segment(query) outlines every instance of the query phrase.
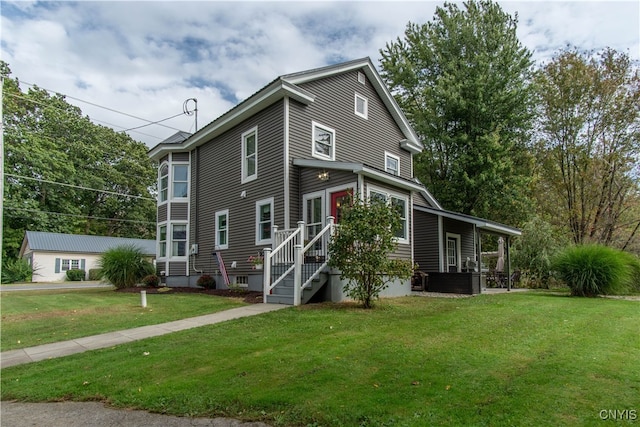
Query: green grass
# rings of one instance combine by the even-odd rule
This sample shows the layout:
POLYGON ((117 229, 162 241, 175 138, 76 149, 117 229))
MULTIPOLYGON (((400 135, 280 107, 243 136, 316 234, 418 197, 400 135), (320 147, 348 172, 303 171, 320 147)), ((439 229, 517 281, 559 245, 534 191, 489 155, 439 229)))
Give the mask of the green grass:
POLYGON ((600 410, 640 410, 640 303, 636 301, 576 298, 539 292, 530 292, 455 299, 408 297, 381 301, 374 310, 364 310, 348 305, 309 305, 199 328, 83 354, 4 369, 2 373, 1 398, 36 401, 57 400, 103 400, 117 407, 140 408, 162 413, 190 416, 227 416, 245 419, 260 419, 277 426, 423 426, 430 425, 483 426, 518 426, 601 425, 600 410))
POLYGON ((71 339, 124 329, 176 320, 210 313, 243 305, 239 300, 199 294, 147 294, 147 308, 141 308, 141 298, 139 293, 119 293, 109 289, 96 289, 41 291, 14 291, 1 293, 0 304, 2 318, 1 323, 0 349, 4 351, 71 339))

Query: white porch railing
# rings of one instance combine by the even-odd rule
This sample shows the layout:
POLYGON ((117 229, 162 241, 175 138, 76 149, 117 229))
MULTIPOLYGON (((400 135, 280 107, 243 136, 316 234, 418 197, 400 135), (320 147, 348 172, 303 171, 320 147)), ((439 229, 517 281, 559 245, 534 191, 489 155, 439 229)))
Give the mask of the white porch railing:
POLYGON ((333 216, 328 216, 327 225, 312 239, 305 246, 301 243, 305 234, 305 221, 298 221, 298 228, 278 231, 274 226, 274 241, 273 248, 264 248, 264 280, 263 284, 264 302, 267 303, 267 297, 276 286, 280 283, 293 271, 294 275, 294 305, 300 305, 302 292, 320 273, 326 266, 328 262, 328 247, 330 238, 334 232, 335 226, 333 216), (321 250, 317 249, 319 240, 321 244, 321 250), (313 254, 308 255, 313 247, 313 254), (305 277, 303 282, 303 271, 305 277), (278 270, 274 269, 278 265, 278 270))

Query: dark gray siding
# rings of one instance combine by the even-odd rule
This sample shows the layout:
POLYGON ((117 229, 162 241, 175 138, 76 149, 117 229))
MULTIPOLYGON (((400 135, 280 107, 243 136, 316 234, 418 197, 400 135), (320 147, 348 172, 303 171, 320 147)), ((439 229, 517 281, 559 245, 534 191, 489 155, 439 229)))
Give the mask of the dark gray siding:
MULTIPOLYGON (((322 170, 311 168, 302 168, 294 167, 294 180, 300 182, 299 188, 299 192, 291 195, 292 202, 291 211, 291 216, 290 221, 292 226, 302 219, 303 211, 302 201, 303 195, 324 190, 328 188, 338 187, 344 185, 357 183, 357 175, 347 171, 337 171, 333 170, 329 171, 330 177, 329 181, 321 181, 316 177, 322 170), (296 203, 292 203, 295 199, 296 203)), ((326 215, 330 215, 327 211, 326 215)), ((329 197, 327 194, 325 197, 329 197)))
POLYGON ((312 120, 336 130, 336 161, 357 162, 385 170, 385 150, 400 157, 401 177, 410 178, 411 154, 399 148, 399 143, 404 137, 378 95, 368 81, 364 86, 357 81, 357 70, 299 85, 317 96, 312 105, 306 106, 294 101, 290 102, 290 153, 293 158, 312 158, 312 120), (355 92, 368 98, 368 120, 354 114, 355 92))
POLYGON ((196 269, 212 274, 217 264, 211 255, 215 246, 215 212, 229 209, 229 249, 222 251, 229 275, 246 275, 253 271, 246 259, 251 255, 256 255, 265 245, 255 246, 255 217, 256 201, 274 197, 274 221, 281 229, 284 225, 284 202, 283 198, 284 168, 284 138, 283 101, 279 101, 246 121, 213 140, 201 146, 197 156, 192 156, 192 193, 198 200, 192 200, 190 236, 190 243, 199 243, 199 253, 196 259, 196 269), (241 185, 241 134, 256 126, 258 135, 258 179, 241 185), (238 264, 236 269, 229 268, 234 260, 238 264))
POLYGON ((189 153, 187 152, 182 152, 180 153, 173 153, 172 156, 172 161, 175 162, 185 161, 189 161, 189 153))
POLYGON ((169 270, 167 275, 170 276, 185 276, 186 274, 186 266, 185 262, 169 262, 169 270))
POLYGON ((168 217, 168 213, 167 212, 168 208, 168 204, 165 203, 165 204, 158 206, 157 221, 159 222, 163 222, 167 221, 168 217))
POLYGON ((188 203, 171 203, 171 220, 188 220, 188 207, 189 207, 188 203))
POLYGON ((161 163, 169 160, 169 156, 168 154, 164 156, 160 159, 159 164, 161 164, 161 163))
POLYGON ((448 218, 443 218, 443 232, 445 237, 447 232, 461 235, 461 257, 463 264, 468 256, 471 260, 475 259, 473 225, 465 222, 458 221, 448 218))
POLYGON ((440 270, 439 249, 438 226, 438 216, 428 213, 414 210, 414 262, 418 264, 419 270, 427 272, 436 272, 440 270))

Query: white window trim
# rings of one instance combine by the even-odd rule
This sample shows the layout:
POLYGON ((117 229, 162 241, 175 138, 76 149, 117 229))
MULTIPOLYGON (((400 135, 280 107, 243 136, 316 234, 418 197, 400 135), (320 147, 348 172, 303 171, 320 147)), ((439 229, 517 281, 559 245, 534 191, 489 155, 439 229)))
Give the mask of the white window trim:
POLYGON ((462 265, 461 250, 461 235, 459 234, 451 233, 447 232, 445 238, 445 264, 446 272, 448 272, 450 266, 448 260, 448 243, 449 239, 456 239, 457 267, 457 272, 461 272, 462 265))
MULTIPOLYGON (((184 260, 188 258, 189 252, 189 224, 183 221, 167 222, 168 228, 167 245, 168 259, 177 260, 184 260), (173 226, 181 226, 183 225, 185 226, 185 240, 184 238, 185 246, 185 255, 173 255, 173 245, 174 241, 173 234, 173 226)), ((183 241, 182 239, 178 241, 183 241)))
POLYGON ((228 249, 229 245, 229 210, 228 209, 220 211, 215 213, 215 241, 216 243, 215 248, 218 249, 228 249), (224 230, 226 233, 226 244, 222 245, 220 243, 219 235, 220 231, 218 219, 223 216, 226 216, 226 229, 224 230))
POLYGON ((171 182, 170 178, 171 172, 171 166, 168 161, 163 161, 160 165, 158 169, 158 204, 163 204, 168 202, 170 198, 170 192, 171 182), (167 172, 166 176, 167 180, 166 190, 167 194, 165 199, 162 201, 162 177, 161 172, 164 166, 168 167, 167 168, 167 172))
POLYGON ((170 170, 169 175, 169 184, 170 188, 169 197, 170 200, 189 200, 190 184, 190 167, 189 163, 185 162, 180 162, 178 163, 171 163, 169 170, 170 170), (185 197, 174 197, 174 191, 175 179, 174 168, 177 166, 185 166, 187 169, 187 193, 185 197))
POLYGON ((166 259, 168 258, 167 254, 169 253, 168 250, 168 246, 167 246, 169 239, 169 224, 167 223, 160 223, 157 227, 157 248, 156 253, 158 257, 158 259, 166 259), (160 239, 160 234, 161 236, 160 230, 163 226, 165 229, 165 239, 164 241, 160 239), (160 255, 160 250, 162 241, 165 245, 165 255, 163 256, 160 255))
MULTIPOLYGON (((303 218, 305 221, 305 226, 306 228, 306 221, 308 213, 307 201, 311 199, 321 198, 321 223, 324 228, 326 221, 326 210, 325 191, 317 191, 319 192, 310 193, 303 195, 303 218)), ((305 239, 308 239, 307 233, 307 229, 305 228, 305 235, 305 239)))
POLYGON ((355 93, 354 102, 354 111, 356 115, 365 119, 368 119, 368 99, 365 97, 357 93, 355 93), (358 99, 362 99, 364 106, 364 112, 362 113, 358 111, 358 99))
POLYGON ((359 71, 357 76, 358 82, 364 85, 366 84, 366 79, 365 74, 359 71))
POLYGON ((311 134, 312 146, 312 156, 319 159, 335 161, 336 143, 336 134, 335 130, 331 128, 316 122, 312 120, 312 130, 311 134), (332 134, 332 143, 329 157, 316 152, 315 147, 316 143, 315 138, 315 132, 316 126, 332 134))
POLYGON ((397 242, 403 244, 409 244, 410 242, 409 238, 410 232, 409 228, 410 220, 410 210, 409 199, 407 195, 403 195, 386 189, 374 186, 369 185, 367 188, 367 199, 371 200, 371 192, 382 194, 386 196, 387 205, 391 203, 391 198, 402 199, 405 203, 405 216, 404 220, 405 228, 405 237, 401 238, 396 238, 397 242))
POLYGON ((390 153, 385 151, 385 158, 384 162, 385 162, 384 168, 387 173, 393 173, 388 170, 387 165, 387 161, 389 158, 393 159, 397 161, 398 168, 397 173, 393 174, 396 176, 400 176, 400 160, 399 156, 390 153))
POLYGON ((258 169, 258 130, 257 126, 241 134, 241 142, 242 146, 241 150, 242 154, 241 164, 242 176, 241 183, 247 183, 253 181, 257 179, 258 169), (247 175, 248 171, 247 170, 246 138, 252 134, 256 135, 255 136, 255 172, 251 175, 247 175))
POLYGON ((255 245, 271 244, 273 242, 274 234, 273 236, 274 217, 274 199, 272 196, 271 198, 263 199, 256 202, 255 209, 255 245), (268 204, 272 205, 270 210, 271 216, 270 220, 271 222, 271 239, 260 239, 260 207, 268 204))

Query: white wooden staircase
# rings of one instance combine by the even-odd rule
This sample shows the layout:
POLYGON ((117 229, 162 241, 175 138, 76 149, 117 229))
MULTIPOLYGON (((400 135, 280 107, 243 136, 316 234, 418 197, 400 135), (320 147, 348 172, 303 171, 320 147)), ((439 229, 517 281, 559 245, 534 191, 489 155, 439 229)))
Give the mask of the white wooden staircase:
POLYGON ((333 217, 328 217, 326 226, 315 236, 303 245, 303 238, 305 234, 305 225, 303 221, 298 222, 298 228, 286 230, 278 230, 274 226, 274 243, 272 248, 264 248, 264 302, 294 305, 304 304, 310 301, 313 297, 330 280, 327 273, 328 253, 328 244, 335 228, 333 217))

